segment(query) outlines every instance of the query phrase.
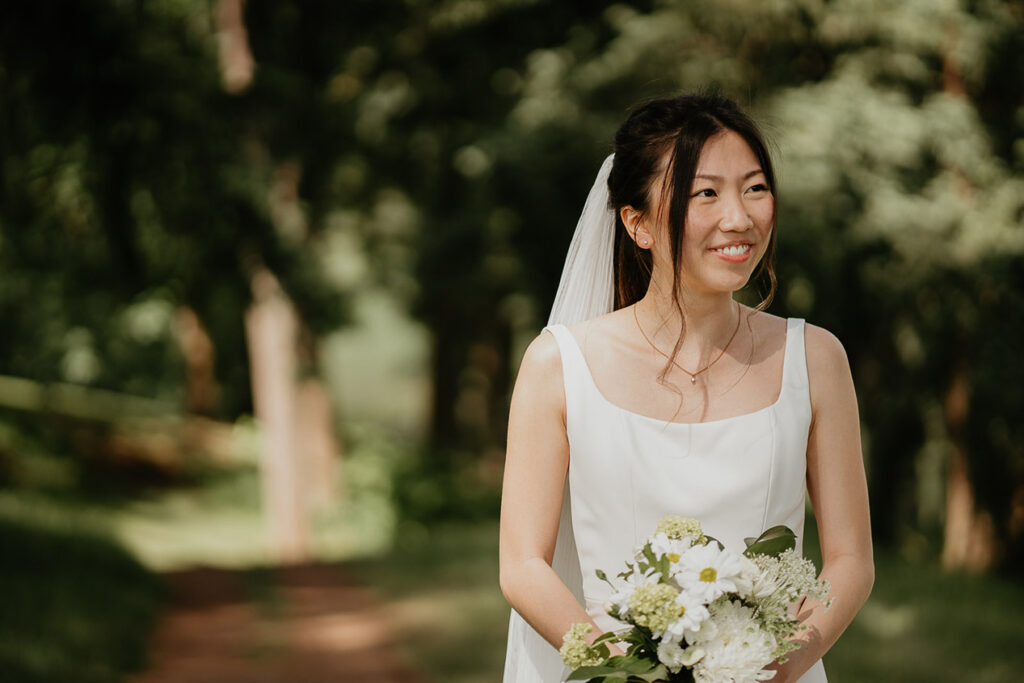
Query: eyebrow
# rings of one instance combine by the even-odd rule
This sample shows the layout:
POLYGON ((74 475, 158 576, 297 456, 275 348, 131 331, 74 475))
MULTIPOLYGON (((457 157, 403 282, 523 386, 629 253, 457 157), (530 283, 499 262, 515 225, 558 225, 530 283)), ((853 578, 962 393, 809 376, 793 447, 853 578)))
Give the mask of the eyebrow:
MULTIPOLYGON (((698 178, 716 181, 720 181, 724 178, 721 176, 710 174, 697 174, 693 177, 696 179, 698 178)), ((764 173, 763 169, 759 168, 758 169, 752 170, 748 172, 743 176, 742 180, 746 180, 756 175, 764 173)))

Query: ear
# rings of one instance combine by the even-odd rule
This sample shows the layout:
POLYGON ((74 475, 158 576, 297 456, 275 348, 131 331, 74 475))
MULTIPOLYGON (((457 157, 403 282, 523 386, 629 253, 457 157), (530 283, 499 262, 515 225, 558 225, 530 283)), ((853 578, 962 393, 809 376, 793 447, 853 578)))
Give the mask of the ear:
POLYGON ((634 241, 640 248, 649 249, 653 246, 654 242, 653 236, 647 228, 643 219, 643 214, 628 205, 621 208, 620 213, 620 217, 628 233, 634 241))

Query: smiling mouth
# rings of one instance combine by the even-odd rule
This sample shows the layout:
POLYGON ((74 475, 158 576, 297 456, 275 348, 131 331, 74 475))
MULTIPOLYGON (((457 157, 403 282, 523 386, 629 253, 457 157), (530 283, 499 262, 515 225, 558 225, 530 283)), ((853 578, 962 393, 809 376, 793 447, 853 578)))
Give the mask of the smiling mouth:
POLYGON ((731 256, 737 256, 745 254, 749 252, 751 248, 751 244, 743 244, 741 245, 733 245, 719 248, 711 249, 711 251, 731 256))

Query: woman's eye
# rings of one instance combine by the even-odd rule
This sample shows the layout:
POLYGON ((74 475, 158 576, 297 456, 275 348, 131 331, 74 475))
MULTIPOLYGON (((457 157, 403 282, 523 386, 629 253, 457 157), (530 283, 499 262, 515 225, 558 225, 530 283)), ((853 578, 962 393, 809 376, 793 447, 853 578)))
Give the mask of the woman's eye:
POLYGON ((697 191, 697 192, 693 194, 693 197, 712 197, 716 196, 715 190, 708 188, 697 191))
POLYGON ((763 192, 768 191, 767 185, 763 184, 756 184, 748 189, 748 192, 763 192))

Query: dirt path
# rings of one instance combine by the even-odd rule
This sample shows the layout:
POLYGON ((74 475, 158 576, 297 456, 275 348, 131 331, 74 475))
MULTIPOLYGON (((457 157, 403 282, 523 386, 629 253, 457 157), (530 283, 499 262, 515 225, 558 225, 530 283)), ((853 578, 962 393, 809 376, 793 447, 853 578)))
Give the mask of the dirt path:
POLYGON ((394 652, 395 634, 385 614, 375 603, 370 594, 334 566, 312 565, 270 570, 264 575, 220 569, 196 569, 167 574, 172 592, 172 605, 158 626, 151 646, 149 670, 129 680, 133 683, 272 683, 426 683, 425 679, 402 664, 394 652))

